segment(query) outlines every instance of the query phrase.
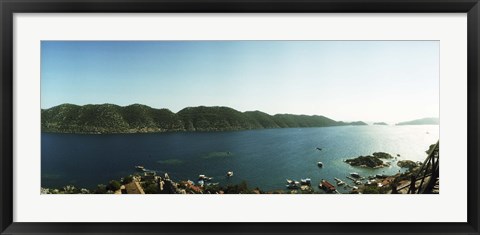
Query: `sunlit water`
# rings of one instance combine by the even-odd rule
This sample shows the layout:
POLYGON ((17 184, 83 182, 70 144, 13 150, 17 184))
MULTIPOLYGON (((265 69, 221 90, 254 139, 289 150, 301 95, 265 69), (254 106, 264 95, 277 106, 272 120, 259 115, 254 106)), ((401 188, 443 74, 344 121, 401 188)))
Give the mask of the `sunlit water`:
POLYGON ((213 181, 221 184, 238 183, 245 179, 250 187, 258 187, 265 191, 285 189, 286 179, 310 178, 315 186, 322 178, 334 183, 334 176, 350 183, 346 176, 355 171, 364 176, 379 174, 394 174, 401 170, 394 161, 390 168, 370 169, 349 166, 343 160, 382 151, 389 153, 393 156, 400 154, 399 160, 407 159, 422 162, 427 156, 425 152, 429 145, 433 144, 439 139, 439 125, 405 126, 369 126, 350 126, 315 128, 297 128, 271 129, 225 132, 196 132, 145 134, 118 134, 98 135, 60 134, 42 133, 42 187, 60 187, 71 183, 79 187, 93 188, 97 185, 135 173, 134 165, 142 165, 146 168, 160 173, 167 172, 175 180, 197 180, 199 173, 214 177, 213 181), (234 176, 229 179, 225 177, 226 171, 234 171, 234 176), (317 167, 318 161, 323 162, 324 168, 317 167))

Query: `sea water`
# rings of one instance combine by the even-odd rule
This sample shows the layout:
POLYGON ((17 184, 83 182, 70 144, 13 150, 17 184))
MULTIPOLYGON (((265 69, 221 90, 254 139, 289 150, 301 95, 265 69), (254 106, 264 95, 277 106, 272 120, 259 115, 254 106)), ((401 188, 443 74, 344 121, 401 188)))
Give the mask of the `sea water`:
POLYGON ((373 169, 349 166, 344 160, 361 156, 370 155, 375 152, 386 152, 400 160, 423 161, 427 157, 426 150, 439 139, 439 125, 395 126, 369 125, 367 126, 347 126, 312 128, 289 128, 218 132, 191 132, 132 134, 63 134, 41 133, 41 187, 62 187, 70 184, 80 187, 93 189, 99 184, 107 184, 111 179, 119 180, 123 177, 136 173, 135 166, 140 165, 149 170, 153 170, 160 174, 167 173, 174 181, 189 180, 196 181, 201 173, 214 178, 211 182, 218 182, 222 185, 233 184, 246 181, 250 188, 258 187, 263 191, 285 190, 286 179, 300 180, 302 178, 311 178, 314 189, 318 191, 317 185, 323 178, 335 184, 334 177, 339 178, 353 185, 346 176, 355 171, 363 176, 382 174, 390 175, 406 170, 398 167, 393 159, 390 167, 373 169), (227 171, 234 171, 234 176, 229 178, 225 176, 227 171), (319 161, 323 162, 323 168, 316 166, 319 161))

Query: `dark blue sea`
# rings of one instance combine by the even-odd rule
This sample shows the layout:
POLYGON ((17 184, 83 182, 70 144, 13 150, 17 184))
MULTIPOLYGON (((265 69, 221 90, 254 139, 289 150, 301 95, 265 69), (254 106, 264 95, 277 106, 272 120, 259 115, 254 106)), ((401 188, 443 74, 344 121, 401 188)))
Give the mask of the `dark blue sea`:
POLYGON ((163 173, 167 172, 174 180, 196 180, 199 174, 214 177, 213 181, 221 184, 238 183, 245 180, 249 187, 258 187, 265 191, 285 189, 286 179, 311 178, 313 184, 317 185, 322 178, 334 183, 334 176, 350 183, 346 176, 355 171, 364 176, 379 174, 394 174, 401 170, 393 161, 390 168, 372 169, 353 167, 345 163, 345 159, 371 154, 375 152, 386 152, 394 156, 400 155, 397 160, 407 159, 422 162, 428 155, 424 152, 439 139, 439 125, 401 126, 344 126, 338 127, 269 129, 225 132, 196 132, 137 134, 62 134, 42 133, 41 146, 41 161, 42 187, 62 187, 69 184, 90 189, 114 179, 118 180, 123 177, 135 173, 135 165, 141 165, 148 169, 163 173), (225 177, 226 171, 234 171, 234 176, 229 179, 225 177), (318 161, 324 162, 323 169, 316 166, 318 161))

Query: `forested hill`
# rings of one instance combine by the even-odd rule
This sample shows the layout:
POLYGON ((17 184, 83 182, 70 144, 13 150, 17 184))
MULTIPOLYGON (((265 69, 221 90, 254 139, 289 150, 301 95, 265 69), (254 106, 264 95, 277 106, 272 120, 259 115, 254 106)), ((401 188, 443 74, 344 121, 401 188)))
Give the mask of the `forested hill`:
POLYGON ((323 116, 314 116, 285 114, 270 115, 259 111, 240 112, 234 109, 226 107, 207 107, 203 106, 186 108, 175 114, 167 109, 155 109, 145 105, 136 104, 123 107, 111 104, 91 105, 80 106, 71 104, 63 104, 47 109, 41 109, 41 122, 42 132, 73 133, 137 133, 160 132, 191 131, 218 131, 241 130, 271 128, 312 127, 321 127, 347 125, 368 125, 363 122, 339 122, 323 116))

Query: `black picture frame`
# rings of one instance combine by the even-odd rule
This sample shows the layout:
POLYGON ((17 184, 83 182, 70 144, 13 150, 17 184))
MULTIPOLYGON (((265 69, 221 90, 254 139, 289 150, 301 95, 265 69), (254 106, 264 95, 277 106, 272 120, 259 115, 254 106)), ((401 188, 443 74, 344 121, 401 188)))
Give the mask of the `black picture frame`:
MULTIPOLYGON (((478 138, 479 130, 478 108, 479 78, 479 20, 480 6, 478 0, 335 0, 145 0, 141 1, 129 0, 96 0, 74 1, 60 0, 0 0, 1 14, 1 47, 0 68, 1 74, 0 131, 1 135, 0 148, 0 212, 0 234, 48 234, 52 233, 109 234, 129 233, 136 234, 238 234, 242 233, 255 234, 279 233, 286 234, 310 233, 343 234, 370 234, 375 233, 390 234, 479 234, 479 168, 478 138), (27 223, 13 222, 13 125, 14 121, 13 110, 13 13, 37 13, 132 13, 193 13, 197 12, 206 13, 220 12, 225 13, 313 13, 317 12, 328 13, 414 13, 418 12, 435 13, 461 12, 468 13, 467 25, 468 29, 468 167, 468 222, 464 223, 27 223)), ((423 212, 427 217, 429 212, 423 212)))

